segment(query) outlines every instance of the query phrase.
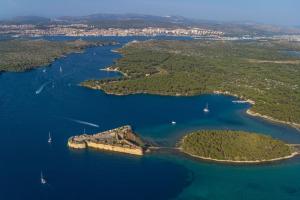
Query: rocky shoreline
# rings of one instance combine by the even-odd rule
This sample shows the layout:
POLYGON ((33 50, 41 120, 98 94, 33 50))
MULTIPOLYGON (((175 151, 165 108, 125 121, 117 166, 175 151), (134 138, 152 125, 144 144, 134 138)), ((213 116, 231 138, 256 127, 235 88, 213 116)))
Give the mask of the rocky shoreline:
POLYGON ((181 152, 192 157, 197 158, 203 160, 216 162, 220 163, 237 164, 260 164, 272 162, 286 160, 294 157, 300 154, 298 153, 300 152, 294 152, 290 155, 282 157, 272 159, 264 160, 247 161, 243 161, 227 160, 216 159, 212 158, 199 156, 195 155, 185 152, 184 151, 180 149, 181 152))
POLYGON ((300 124, 289 122, 284 121, 272 118, 272 117, 265 115, 260 114, 255 112, 250 109, 249 108, 246 112, 247 114, 251 116, 263 118, 263 119, 278 123, 284 124, 294 127, 292 128, 296 128, 298 130, 300 128, 300 124))
MULTIPOLYGON (((257 113, 251 110, 251 108, 249 108, 246 112, 247 114, 251 116, 258 117, 274 122, 288 125, 293 127, 294 128, 298 129, 300 128, 300 124, 289 122, 281 120, 279 120, 269 116, 260 114, 261 113, 257 113)), ((246 99, 242 96, 239 96, 235 94, 233 94, 227 91, 215 91, 212 93, 216 94, 220 94, 224 95, 233 96, 243 100, 246 102, 250 103, 248 104, 254 105, 255 103, 256 102, 250 99, 246 99)))
MULTIPOLYGON (((285 124, 297 129, 297 130, 300 129, 300 124, 284 121, 273 118, 269 116, 260 114, 253 111, 252 112, 251 108, 246 111, 247 114, 255 117, 259 117, 270 121, 278 123, 285 124)), ((139 94, 151 94, 153 93, 144 92, 136 92, 128 94, 120 93, 108 92, 110 91, 105 90, 100 86, 95 86, 85 85, 81 85, 83 86, 92 89, 101 90, 105 92, 106 94, 120 96, 130 95, 139 94)), ((248 103, 252 105, 256 104, 254 103, 256 102, 250 99, 246 99, 237 95, 233 94, 232 94, 229 92, 214 91, 213 94, 227 95, 230 96, 236 97, 243 100, 248 103)), ((116 69, 109 69, 105 68, 107 69, 103 69, 103 71, 111 71, 118 72, 123 74, 124 73, 116 69)), ((156 93, 158 94, 154 93, 152 94, 154 95, 171 96, 167 94, 156 93)), ((170 95, 172 96, 194 96, 192 95, 187 95, 177 94, 175 95, 170 95)))
POLYGON ((112 72, 116 72, 120 73, 124 76, 127 77, 128 75, 124 72, 121 71, 117 68, 111 67, 108 67, 100 69, 102 71, 112 72))

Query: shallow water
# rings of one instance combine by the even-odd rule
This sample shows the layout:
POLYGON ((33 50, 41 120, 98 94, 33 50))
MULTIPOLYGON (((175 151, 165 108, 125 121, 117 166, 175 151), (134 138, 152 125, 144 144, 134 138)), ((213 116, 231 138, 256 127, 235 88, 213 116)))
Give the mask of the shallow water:
MULTIPOLYGON (((80 54, 72 54, 57 60, 49 66, 23 73, 4 73, 0 75, 0 133, 2 144, 0 148, 0 199, 85 199, 241 199, 300 199, 300 159, 296 158, 286 161, 260 166, 239 166, 223 165, 196 160, 183 156, 164 153, 147 155, 141 158, 113 153, 90 150, 77 151, 69 149, 66 145, 68 137, 84 132, 93 133, 129 124, 142 136, 161 145, 173 146, 185 132, 200 129, 232 129, 253 131, 279 138, 291 143, 300 143, 300 133, 294 129, 247 116, 245 112, 249 105, 232 103, 233 97, 218 95, 205 95, 193 97, 171 97, 147 95, 139 95, 119 96, 107 95, 100 91, 86 89, 78 86, 80 82, 87 79, 120 76, 116 73, 102 71, 98 70, 110 65, 121 56, 110 51, 133 39, 148 39, 129 37, 101 38, 118 40, 121 44, 117 46, 111 46, 91 48, 80 54), (47 185, 40 185, 40 175, 41 169, 48 181, 47 185), (211 113, 204 114, 202 110, 208 102, 211 113), (49 130, 51 131, 53 142, 50 146, 47 142, 49 130), (80 123, 75 120, 83 121, 100 126, 98 127, 80 123), (177 125, 171 125, 172 120, 177 121, 177 125), (35 92, 44 85, 40 93, 35 92)), ((71 38, 51 37, 46 39, 60 40, 71 38)))

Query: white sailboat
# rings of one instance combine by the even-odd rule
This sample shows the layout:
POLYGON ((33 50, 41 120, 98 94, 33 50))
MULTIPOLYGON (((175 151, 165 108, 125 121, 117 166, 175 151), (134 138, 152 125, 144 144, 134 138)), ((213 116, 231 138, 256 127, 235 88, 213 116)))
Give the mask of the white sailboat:
POLYGON ((41 170, 41 174, 40 181, 41 179, 41 184, 43 184, 43 185, 47 183, 47 182, 43 175, 42 171, 41 170))
POLYGON ((206 107, 202 110, 206 113, 210 112, 209 111, 208 104, 206 104, 206 107))
POLYGON ((52 143, 51 133, 49 131, 49 134, 48 143, 52 143))

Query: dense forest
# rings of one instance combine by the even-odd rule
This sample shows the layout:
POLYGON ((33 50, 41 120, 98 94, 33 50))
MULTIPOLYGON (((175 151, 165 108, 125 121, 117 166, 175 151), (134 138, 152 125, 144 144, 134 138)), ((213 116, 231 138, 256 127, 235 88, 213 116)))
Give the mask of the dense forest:
POLYGON ((293 151, 289 146, 281 141, 272 138, 268 136, 253 133, 249 133, 241 131, 217 130, 210 130, 206 131, 201 131, 192 133, 185 136, 182 142, 181 147, 184 152, 194 155, 202 157, 216 159, 221 160, 244 161, 269 160, 282 157, 290 155, 293 151))
POLYGON ((118 79, 104 80, 89 80, 81 84, 84 86, 94 88, 101 89, 108 93, 119 94, 147 93, 165 95, 197 95, 216 91, 229 92, 237 95, 245 99, 250 99, 255 101, 252 111, 275 118, 276 119, 300 124, 300 57, 296 56, 295 52, 300 50, 300 43, 294 42, 270 40, 268 41, 204 41, 200 40, 184 41, 173 40, 171 41, 162 41, 150 40, 143 42, 132 42, 120 49, 120 51, 124 56, 116 62, 113 68, 118 69, 128 75, 118 79))
POLYGON ((78 52, 82 51, 85 48, 91 46, 103 45, 109 42, 94 42, 81 40, 69 41, 60 41, 60 42, 41 40, 5 40, 0 42, 0 71, 9 71, 16 72, 23 71, 37 67, 49 64, 55 59, 69 53, 78 52))

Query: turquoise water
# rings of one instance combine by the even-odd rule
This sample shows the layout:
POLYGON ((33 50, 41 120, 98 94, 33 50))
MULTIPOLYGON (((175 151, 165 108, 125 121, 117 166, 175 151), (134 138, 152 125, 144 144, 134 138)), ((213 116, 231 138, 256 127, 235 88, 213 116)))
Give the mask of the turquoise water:
MULTIPOLYGON (((233 129, 253 131, 279 138, 291 143, 300 143, 300 133, 294 129, 247 116, 245 112, 249 105, 232 103, 233 97, 210 95, 191 97, 170 97, 147 95, 139 95, 119 96, 107 95, 102 92, 79 87, 78 83, 86 79, 120 76, 117 74, 98 70, 108 65, 121 56, 110 51, 134 39, 148 39, 146 38, 120 37, 119 38, 101 38, 118 40, 121 44, 117 46, 96 47, 88 49, 82 54, 72 54, 57 60, 49 66, 23 73, 1 73, 0 78, 0 134, 1 138, 0 153, 0 199, 8 200, 25 199, 134 199, 232 199, 300 199, 300 158, 295 158, 290 160, 259 166, 245 166, 223 165, 196 160, 180 155, 174 155, 170 153, 153 153, 141 158, 113 153, 90 150, 77 151, 69 149, 66 145, 68 137, 82 133, 84 128, 90 134, 128 124, 132 125, 135 131, 147 139, 162 145, 171 146, 187 131, 198 129, 233 129), (41 169, 48 181, 47 185, 40 185, 40 175, 41 169), (99 125, 99 128, 78 123, 73 120, 80 120, 99 125), (204 114, 201 109, 209 103, 210 113, 204 114), (53 142, 50 146, 47 142, 49 130, 52 134, 53 142), (176 126, 169 124, 173 120, 177 122, 176 126), (40 89, 44 85, 40 93, 36 95, 36 90, 40 89), (64 71, 59 71, 60 65, 64 71)), ((48 39, 59 40, 71 38, 53 37, 48 39)))

